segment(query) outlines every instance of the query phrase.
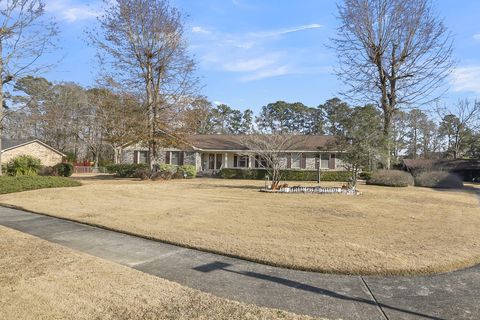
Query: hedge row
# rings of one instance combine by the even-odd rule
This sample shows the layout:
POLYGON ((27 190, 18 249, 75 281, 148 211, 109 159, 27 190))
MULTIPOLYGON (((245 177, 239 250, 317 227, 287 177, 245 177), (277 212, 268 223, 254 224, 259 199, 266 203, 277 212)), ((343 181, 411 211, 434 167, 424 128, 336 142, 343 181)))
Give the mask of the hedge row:
POLYGON ((367 184, 372 185, 386 186, 393 187, 405 187, 414 185, 414 181, 413 176, 409 173, 404 171, 394 170, 380 170, 375 172, 371 175, 370 179, 367 180, 367 184))
MULTIPOLYGON (((263 169, 248 169, 226 168, 220 171, 220 176, 225 179, 240 179, 263 180, 268 174, 267 170, 263 169)), ((281 170, 281 179, 287 181, 317 181, 318 172, 314 170, 281 170)), ((347 171, 321 171, 321 181, 348 181, 351 177, 351 173, 347 171)))
POLYGON ((147 164, 113 164, 105 166, 108 173, 115 174, 115 176, 122 178, 132 178, 136 177, 137 173, 137 171, 143 170, 147 170, 148 168, 147 164))
POLYGON ((371 185, 375 185, 397 187, 403 187, 412 186, 436 188, 463 188, 463 181, 458 175, 444 171, 428 171, 420 173, 414 177, 408 172, 396 170, 380 170, 371 174, 371 178, 367 180, 367 184, 371 185))
POLYGON ((167 164, 161 164, 156 172, 151 172, 147 164, 113 164, 106 167, 108 173, 115 174, 115 176, 122 178, 139 178, 143 180, 149 179, 158 180, 180 179, 183 178, 191 179, 196 177, 196 170, 195 166, 189 165, 176 166, 167 164))
POLYGON ((0 194, 4 194, 9 193, 48 188, 71 187, 79 186, 82 184, 80 182, 67 178, 61 177, 45 176, 47 177, 39 176, 2 176, 0 179, 0 194))
POLYGON ((421 173, 415 177, 415 185, 420 187, 441 188, 463 188, 463 182, 461 177, 455 174, 444 171, 430 171, 421 173))

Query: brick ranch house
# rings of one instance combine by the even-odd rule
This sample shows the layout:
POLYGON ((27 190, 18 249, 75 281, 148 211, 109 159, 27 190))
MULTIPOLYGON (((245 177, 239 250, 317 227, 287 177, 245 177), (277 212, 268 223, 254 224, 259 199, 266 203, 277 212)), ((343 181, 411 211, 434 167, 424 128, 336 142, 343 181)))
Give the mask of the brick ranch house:
MULTIPOLYGON (((164 148, 158 151, 157 164, 186 165, 192 165, 196 167, 197 172, 208 174, 215 173, 224 168, 251 169, 262 168, 259 157, 255 155, 255 151, 247 149, 243 143, 244 139, 242 135, 228 135, 216 134, 214 135, 194 135, 186 137, 182 147, 170 148, 164 148)), ((334 137, 322 135, 311 135, 309 136, 294 136, 289 150, 282 151, 283 169, 315 170, 320 166, 320 170, 345 170, 338 151, 332 149, 334 137)), ((148 159, 148 148, 141 144, 130 144, 122 148, 120 159, 122 163, 134 164, 147 163, 148 159)))
POLYGON ((47 166, 53 166, 57 164, 62 162, 66 155, 41 141, 36 139, 19 139, 21 140, 1 139, 1 158, 2 164, 5 164, 15 157, 23 155, 28 155, 40 159, 42 165, 47 166))

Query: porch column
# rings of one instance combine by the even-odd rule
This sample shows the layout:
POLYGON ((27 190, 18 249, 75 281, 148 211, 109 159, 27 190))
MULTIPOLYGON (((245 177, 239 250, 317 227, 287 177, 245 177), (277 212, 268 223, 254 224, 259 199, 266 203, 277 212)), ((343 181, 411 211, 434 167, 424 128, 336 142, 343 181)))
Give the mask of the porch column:
POLYGON ((249 164, 248 166, 250 169, 254 167, 253 164, 255 158, 253 156, 249 155, 248 156, 249 161, 248 165, 249 164))
POLYGON ((224 156, 223 168, 228 168, 228 153, 225 153, 224 156))

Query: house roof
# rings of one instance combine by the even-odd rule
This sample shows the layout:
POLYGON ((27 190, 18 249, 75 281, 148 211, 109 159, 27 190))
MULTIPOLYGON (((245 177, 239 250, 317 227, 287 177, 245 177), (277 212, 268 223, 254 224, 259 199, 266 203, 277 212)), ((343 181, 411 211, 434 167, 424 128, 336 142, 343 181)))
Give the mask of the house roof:
MULTIPOLYGON (((203 150, 215 150, 236 151, 249 150, 245 145, 246 135, 235 135, 213 134, 211 135, 192 135, 184 139, 196 148, 203 150)), ((317 151, 321 148, 327 148, 332 147, 335 141, 335 136, 317 135, 296 135, 291 137, 290 146, 287 151, 317 151)))
POLYGON ((428 159, 403 159, 403 165, 406 169, 411 170, 426 169, 449 170, 455 171, 456 170, 480 170, 480 159, 451 159, 453 160, 443 159, 436 160, 428 159))
POLYGON ((13 149, 32 143, 36 142, 57 153, 65 157, 66 155, 52 147, 41 141, 37 139, 6 139, 2 138, 1 141, 1 152, 5 152, 5 151, 13 149))
POLYGON ((30 139, 2 139, 1 142, 1 150, 11 149, 12 148, 22 145, 31 141, 33 141, 30 139))

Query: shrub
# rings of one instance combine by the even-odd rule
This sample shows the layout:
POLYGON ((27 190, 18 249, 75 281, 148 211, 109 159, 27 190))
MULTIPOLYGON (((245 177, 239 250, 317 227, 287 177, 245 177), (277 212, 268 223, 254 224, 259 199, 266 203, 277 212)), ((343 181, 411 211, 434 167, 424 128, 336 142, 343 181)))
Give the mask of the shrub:
POLYGON ((41 176, 55 176, 56 174, 56 173, 53 167, 49 166, 39 166, 41 167, 37 170, 37 174, 41 176))
POLYGON ((158 167, 158 171, 167 171, 172 172, 172 174, 176 172, 177 170, 177 166, 169 164, 160 164, 158 167))
POLYGON ((37 170, 41 167, 41 163, 40 159, 27 155, 22 155, 14 158, 7 163, 6 167, 6 171, 8 175, 13 176, 33 176, 37 175, 37 170))
POLYGON ((106 159, 103 159, 99 160, 98 166, 101 167, 105 167, 109 165, 111 165, 114 163, 110 160, 106 159))
POLYGON ((430 171, 428 172, 424 172, 415 177, 415 185, 420 187, 441 188, 463 188, 463 182, 460 176, 455 174, 444 171, 430 171))
POLYGON ((138 178, 140 178, 142 180, 146 180, 150 179, 151 175, 151 174, 150 170, 144 169, 140 169, 136 170, 133 177, 138 178))
POLYGON ((108 173, 115 174, 115 176, 122 178, 132 178, 136 177, 137 171, 140 170, 148 170, 148 168, 147 164, 113 164, 106 166, 106 168, 108 173))
MULTIPOLYGON (((220 176, 225 179, 250 179, 263 180, 268 173, 266 169, 248 169, 228 168, 220 170, 220 176)), ((316 181, 318 174, 316 170, 294 170, 289 169, 285 170, 281 170, 281 179, 287 181, 316 181)), ((348 181, 351 177, 351 173, 347 171, 321 171, 321 181, 348 181)))
POLYGON ((373 173, 372 174, 369 180, 367 180, 367 184, 371 185, 375 185, 397 187, 406 187, 414 184, 413 176, 409 173, 404 171, 396 170, 380 170, 373 173))
POLYGON ((54 175, 65 177, 70 177, 73 173, 73 165, 70 163, 59 163, 53 167, 54 175))
POLYGON ((184 178, 185 177, 188 179, 192 179, 196 177, 196 167, 192 165, 183 165, 179 167, 178 166, 177 172, 180 176, 180 178, 184 178))
MULTIPOLYGON (((256 175, 257 174, 253 171, 255 170, 245 169, 225 168, 220 171, 220 177, 221 177, 225 179, 259 179, 256 175)), ((260 169, 256 171, 260 171, 263 173, 263 177, 261 178, 260 179, 263 179, 267 173, 266 174, 266 170, 260 169)))
POLYGON ((162 170, 164 171, 159 171, 151 174, 150 178, 154 181, 163 180, 169 180, 173 178, 175 173, 169 170, 162 170))
POLYGON ((362 180, 370 180, 372 176, 373 173, 369 171, 363 171, 358 174, 358 178, 362 180))
POLYGON ((62 177, 53 177, 31 176, 4 176, 0 178, 0 194, 3 194, 17 192, 46 188, 71 187, 79 186, 82 184, 79 182, 68 178, 62 177))

